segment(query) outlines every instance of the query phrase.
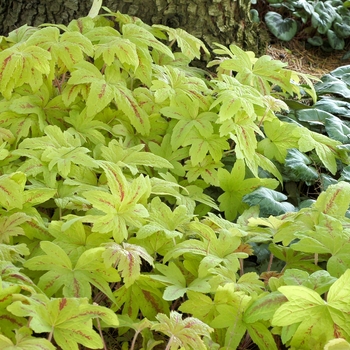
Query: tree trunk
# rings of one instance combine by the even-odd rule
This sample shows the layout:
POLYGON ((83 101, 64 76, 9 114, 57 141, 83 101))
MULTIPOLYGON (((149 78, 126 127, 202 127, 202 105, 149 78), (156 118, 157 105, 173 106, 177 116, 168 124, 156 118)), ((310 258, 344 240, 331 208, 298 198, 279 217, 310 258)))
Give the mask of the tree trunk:
MULTIPOLYGON (((127 0, 104 0, 102 4, 114 12, 118 11, 139 17, 148 24, 161 24, 176 28, 180 27, 204 41, 209 48, 213 48, 213 43, 217 42, 227 46, 233 42, 245 50, 251 50, 260 55, 265 52, 268 36, 264 29, 251 21, 249 14, 251 0, 127 0)), ((12 0, 0 0, 0 34, 4 35, 24 24, 36 26, 43 23, 61 23, 66 24, 73 19, 86 16, 91 8, 92 0, 12 0)))

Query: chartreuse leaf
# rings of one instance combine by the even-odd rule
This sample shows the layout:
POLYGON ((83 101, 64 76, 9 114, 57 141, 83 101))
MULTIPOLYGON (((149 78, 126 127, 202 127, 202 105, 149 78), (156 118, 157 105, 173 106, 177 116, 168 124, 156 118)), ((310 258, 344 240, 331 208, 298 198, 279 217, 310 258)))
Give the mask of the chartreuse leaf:
POLYGON ((291 346, 301 349, 318 348, 323 348, 327 342, 334 338, 334 330, 336 329, 337 335, 340 338, 348 339, 349 329, 349 318, 348 314, 349 310, 350 293, 350 270, 347 270, 330 288, 327 297, 327 302, 320 297, 316 292, 303 286, 282 286, 278 290, 287 297, 288 301, 281 306, 275 313, 272 319, 272 325, 283 327, 295 324, 295 332, 290 342, 291 346))
POLYGON ((191 222, 188 227, 188 232, 192 234, 196 234, 202 238, 202 241, 195 239, 191 239, 178 243, 174 248, 170 249, 164 257, 165 262, 184 254, 190 253, 195 255, 204 256, 201 260, 198 269, 198 277, 205 278, 209 273, 212 268, 222 265, 229 267, 236 272, 239 267, 239 258, 246 258, 247 254, 237 250, 241 243, 241 232, 237 229, 232 228, 220 230, 218 235, 214 232, 212 228, 202 223, 196 222, 191 222))
POLYGON ((0 345, 1 349, 6 350, 54 350, 56 349, 54 345, 46 339, 31 336, 32 332, 29 328, 23 327, 15 329, 16 334, 15 339, 15 344, 11 340, 3 335, 0 335, 0 345))
POLYGON ((113 99, 115 95, 115 91, 113 86, 106 81, 105 78, 98 69, 97 67, 90 63, 83 60, 78 63, 74 66, 74 70, 71 72, 71 76, 67 83, 66 89, 69 95, 71 89, 76 85, 88 84, 89 88, 89 92, 86 101, 87 112, 87 116, 90 117, 95 115, 99 112, 103 110, 113 99))
POLYGON ((202 336, 209 337, 213 329, 198 319, 193 317, 187 317, 183 320, 181 314, 176 311, 171 311, 169 317, 164 314, 158 314, 156 317, 159 323, 154 324, 151 329, 169 336, 169 344, 171 344, 171 349, 180 349, 178 348, 205 350, 207 349, 201 337, 202 336))
POLYGON ((177 68, 174 68, 168 65, 169 66, 158 66, 155 76, 156 79, 152 81, 151 91, 154 91, 155 102, 160 104, 169 99, 172 105, 182 94, 187 95, 192 101, 197 99, 200 103, 200 106, 207 107, 211 101, 206 98, 210 91, 205 83, 202 79, 195 77, 186 75, 185 72, 177 68))
POLYGON ((20 261, 18 262, 23 262, 24 260, 22 256, 31 254, 26 244, 22 243, 22 244, 11 245, 5 244, 0 244, 0 260, 1 260, 14 263, 20 261))
POLYGON ((54 174, 58 173, 64 177, 67 177, 72 168, 73 164, 75 164, 92 168, 97 167, 97 163, 87 154, 91 151, 85 147, 81 147, 82 143, 79 137, 77 137, 69 129, 63 132, 58 126, 48 125, 44 130, 46 136, 35 138, 28 138, 21 142, 17 151, 17 154, 22 155, 27 155, 28 151, 33 149, 40 150, 41 155, 37 154, 43 162, 47 164, 48 170, 54 174))
POLYGON ((336 338, 329 341, 327 343, 324 348, 324 350, 350 350, 350 343, 349 343, 344 339, 340 338, 336 338))
POLYGON ((149 197, 151 190, 151 185, 148 177, 141 175, 131 181, 128 181, 118 166, 111 163, 100 162, 105 172, 110 193, 102 190, 93 190, 84 192, 83 195, 93 206, 97 210, 97 214, 93 214, 87 215, 81 219, 84 222, 88 222, 93 224, 92 232, 111 233, 116 243, 120 243, 128 237, 128 228, 129 226, 138 228, 142 226, 145 218, 149 216, 148 211, 141 202, 149 197))
POLYGON ((23 203, 23 196, 24 188, 26 181, 26 175, 21 172, 16 172, 11 174, 7 174, 0 176, 0 206, 7 210, 10 210, 15 208, 22 209, 23 203))
POLYGON ((50 64, 51 54, 47 51, 37 46, 29 45, 26 43, 22 43, 18 45, 15 45, 0 52, 0 92, 6 99, 10 99, 14 88, 19 87, 28 83, 34 93, 43 85, 43 75, 49 75, 50 71, 50 64))
POLYGON ((191 60, 195 58, 200 59, 201 55, 201 50, 203 50, 205 54, 209 54, 208 50, 205 46, 202 41, 180 28, 175 28, 177 29, 172 28, 162 25, 153 25, 154 28, 158 28, 167 33, 170 41, 172 42, 175 41, 181 50, 183 54, 191 60))
POLYGON ((65 117, 65 121, 69 124, 73 126, 75 131, 79 134, 83 141, 89 140, 95 144, 105 144, 105 138, 103 134, 103 130, 106 131, 110 131, 111 128, 105 123, 99 120, 93 116, 87 116, 87 109, 85 109, 79 113, 79 111, 75 110, 70 111, 69 117, 65 117))
POLYGON ((102 255, 106 266, 118 267, 118 271, 120 271, 126 288, 130 287, 140 276, 140 266, 142 263, 141 258, 145 260, 149 264, 153 267, 153 259, 147 252, 143 247, 128 243, 123 242, 121 245, 114 243, 107 243, 104 245, 105 251, 102 255))
POLYGON ((101 56, 102 56, 104 62, 108 65, 112 65, 116 58, 123 64, 126 64, 126 66, 130 66, 136 69, 139 64, 139 60, 137 52, 137 48, 135 44, 129 40, 118 36, 115 36, 111 41, 111 37, 106 37, 105 40, 101 40, 100 43, 95 46, 95 54, 94 58, 96 59, 101 56))
POLYGON ((185 276, 181 270, 174 262, 170 262, 168 265, 164 265, 158 264, 155 265, 156 269, 164 275, 160 275, 152 274, 151 278, 161 282, 167 285, 163 295, 164 300, 175 300, 182 297, 186 292, 188 290, 192 290, 201 292, 206 293, 210 291, 211 287, 208 282, 208 278, 197 278, 188 283, 185 276))
POLYGON ((152 154, 163 158, 170 162, 173 167, 171 171, 174 174, 180 176, 184 176, 185 172, 183 165, 182 166, 181 161, 188 157, 189 153, 188 151, 188 147, 182 147, 174 151, 172 150, 171 143, 171 134, 166 134, 160 144, 153 142, 149 142, 148 146, 152 154))
POLYGON ((0 243, 10 243, 10 237, 12 237, 20 235, 24 235, 25 233, 23 229, 20 225, 31 219, 29 216, 22 212, 18 212, 7 216, 8 215, 0 215, 0 243))
POLYGON ((167 169, 173 167, 171 163, 166 159, 150 152, 143 151, 144 147, 142 144, 131 147, 127 147, 120 142, 114 139, 109 142, 108 146, 101 146, 101 155, 104 159, 117 165, 121 167, 125 167, 129 168, 133 175, 139 172, 139 166, 147 166, 167 169))
POLYGON ((178 206, 172 211, 165 203, 161 201, 159 197, 155 197, 151 202, 149 206, 149 211, 150 215, 148 219, 148 223, 140 228, 137 233, 137 239, 144 239, 158 232, 163 232, 167 239, 177 237, 182 237, 184 229, 185 224, 189 223, 193 215, 189 215, 187 208, 183 205, 178 206))
POLYGON ((185 164, 184 169, 186 170, 186 174, 187 180, 191 183, 198 179, 200 177, 206 182, 214 186, 219 186, 218 169, 222 167, 224 163, 217 162, 208 154, 199 164, 193 165, 191 160, 187 160, 185 164))
POLYGON ((296 232, 294 236, 300 240, 296 243, 292 244, 291 248, 295 250, 309 253, 322 254, 331 254, 331 258, 328 259, 327 264, 327 269, 330 274, 334 276, 340 276, 346 269, 350 268, 350 260, 348 256, 348 252, 350 248, 349 239, 350 234, 343 227, 342 222, 326 214, 320 213, 317 224, 315 225, 314 230, 296 232))
MULTIPOLYGON (((65 31, 62 35, 57 27, 46 27, 34 33, 27 42, 27 44, 34 45, 50 52, 52 58, 51 65, 57 64, 57 66, 61 69, 61 73, 71 69, 77 63, 83 61, 85 55, 92 56, 94 51, 94 48, 90 40, 79 31, 65 31)), ((52 66, 51 69, 54 70, 52 66)))
POLYGON ((53 242, 62 248, 66 253, 69 257, 73 264, 75 264, 83 253, 87 250, 98 247, 103 243, 106 243, 106 239, 105 235, 91 232, 91 226, 85 225, 80 221, 76 221, 72 223, 66 228, 63 220, 57 221, 52 220, 49 225, 48 229, 50 234, 55 238, 53 242))
POLYGON ((113 301, 115 300, 107 282, 115 282, 121 280, 118 272, 112 267, 106 268, 102 256, 103 248, 93 248, 85 251, 81 254, 74 267, 72 262, 64 250, 54 243, 45 241, 41 241, 40 246, 46 255, 40 255, 32 258, 26 261, 25 265, 28 269, 36 271, 48 271, 41 276, 38 285, 48 296, 54 295, 63 286, 62 294, 67 297, 91 297, 91 284, 100 290, 105 294, 113 301))
POLYGON ((8 307, 10 312, 17 316, 31 317, 30 328, 37 333, 47 333, 52 334, 55 341, 62 349, 73 350, 78 350, 80 344, 93 349, 100 349, 103 345, 101 337, 93 330, 92 319, 99 318, 111 326, 118 326, 119 323, 116 314, 107 308, 96 305, 89 304, 87 298, 48 298, 42 294, 37 294, 30 297, 16 295, 17 300, 8 307))
MULTIPOLYGON (((259 91, 249 86, 244 85, 233 77, 224 75, 221 80, 214 80, 217 89, 218 96, 210 107, 211 109, 216 106, 220 105, 218 116, 221 123, 227 120, 234 118, 237 112, 245 111, 244 116, 248 115, 252 121, 256 115, 254 107, 255 105, 263 107, 264 105, 262 96, 259 91)), ((220 131, 221 135, 225 134, 225 128, 221 127, 220 131)))
POLYGON ((152 319, 160 312, 165 313, 169 311, 169 303, 163 299, 163 294, 162 290, 163 284, 150 278, 150 276, 146 276, 141 274, 139 278, 128 288, 124 285, 117 289, 114 294, 116 300, 117 310, 122 309, 122 315, 129 315, 133 320, 137 320, 140 316, 140 311, 143 316, 152 319))
POLYGON ((204 137, 210 137, 213 133, 213 122, 217 119, 217 115, 212 112, 199 112, 199 100, 191 100, 187 95, 180 95, 172 105, 172 106, 162 108, 160 112, 166 116, 173 119, 178 120, 172 131, 171 138, 171 142, 173 150, 177 150, 180 146, 184 146, 188 137, 197 131, 204 137))
POLYGON ((287 301, 287 299, 281 292, 275 291, 267 294, 265 293, 261 295, 261 296, 248 306, 249 307, 245 310, 243 319, 245 323, 253 324, 259 321, 264 321, 270 320, 273 316, 275 312, 281 305, 287 301))
POLYGON ((301 152, 308 152, 314 149, 321 161, 324 165, 332 174, 336 174, 337 168, 336 159, 339 158, 337 148, 337 146, 341 145, 340 141, 333 140, 322 134, 310 131, 305 128, 305 130, 301 132, 300 138, 298 142, 298 147, 301 152))
MULTIPOLYGON (((26 320, 22 317, 18 317, 12 314, 6 309, 9 304, 10 306, 13 301, 13 295, 21 291, 21 286, 17 285, 3 281, 0 275, 0 331, 3 336, 13 338, 13 331, 26 324, 26 320)), ((2 339, 0 335, 0 346, 3 339, 3 342, 5 337, 2 339)))
POLYGON ((250 193, 243 196, 243 202, 247 203, 248 205, 253 206, 258 205, 260 209, 260 214, 263 216, 272 215, 276 216, 287 212, 291 212, 295 211, 295 208, 291 203, 284 201, 288 199, 288 197, 282 193, 263 187, 259 187, 259 188, 250 193))
POLYGON ((196 131, 190 134, 184 143, 184 146, 190 146, 189 154, 190 156, 192 165, 196 166, 204 160, 209 153, 215 162, 219 162, 221 160, 223 152, 229 149, 229 145, 227 141, 222 137, 217 134, 213 133, 208 137, 203 136, 200 132, 196 131))
POLYGON ((236 349, 240 343, 243 336, 247 329, 246 325, 243 320, 244 311, 245 311, 251 299, 251 298, 244 293, 235 291, 232 283, 222 286, 224 287, 219 286, 215 294, 215 300, 217 294, 218 302, 221 298, 220 304, 216 306, 218 314, 210 324, 213 328, 227 328, 224 342, 227 349, 236 349))
POLYGON ((299 128, 295 125, 290 123, 281 122, 278 118, 272 119, 274 120, 264 122, 264 131, 266 136, 263 140, 259 142, 258 146, 258 150, 262 151, 264 155, 270 159, 275 159, 281 163, 284 163, 286 158, 288 149, 294 148, 298 147, 299 134, 295 131, 299 128))
MULTIPOLYGON (((285 247, 279 244, 270 244, 269 247, 270 252, 278 259, 286 263, 284 269, 301 269, 311 273, 319 270, 321 268, 317 265, 315 265, 315 256, 310 253, 305 253, 294 250, 289 247, 285 247)), ((291 227, 295 230, 298 229, 295 227, 291 227)))
POLYGON ((350 184, 341 180, 337 184, 329 186, 326 191, 322 192, 318 198, 314 206, 317 210, 326 214, 334 216, 344 216, 349 207, 350 201, 350 184))
POLYGON ((278 181, 273 179, 269 179, 251 178, 245 179, 245 167, 244 160, 237 159, 230 173, 225 169, 218 169, 218 177, 220 186, 224 192, 218 199, 220 203, 220 209, 225 212, 225 216, 227 220, 233 220, 237 217, 238 213, 242 213, 247 206, 247 205, 242 204, 242 200, 243 196, 253 191, 257 188, 263 186, 272 189, 278 187, 278 181))

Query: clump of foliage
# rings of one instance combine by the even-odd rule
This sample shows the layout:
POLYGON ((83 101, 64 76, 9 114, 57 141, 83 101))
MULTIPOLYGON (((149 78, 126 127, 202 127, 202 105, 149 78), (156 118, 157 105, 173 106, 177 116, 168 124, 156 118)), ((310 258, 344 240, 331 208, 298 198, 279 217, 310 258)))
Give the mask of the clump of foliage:
MULTIPOLYGON (((218 69, 216 75, 191 67, 190 62, 208 51, 200 41, 182 30, 159 25, 149 26, 138 19, 106 10, 106 15, 85 17, 71 22, 68 26, 47 24, 39 28, 23 26, 0 40, 0 345, 1 349, 142 349, 232 349, 247 347, 252 341, 261 349, 278 349, 280 344, 297 349, 333 349, 350 341, 348 302, 350 293, 349 220, 346 216, 350 200, 350 187, 345 176, 337 177, 349 164, 347 141, 333 136, 339 134, 307 127, 287 113, 276 114, 301 105, 295 100, 310 97, 316 103, 317 96, 309 77, 286 69, 285 64, 265 56, 259 58, 232 45, 228 48, 218 45, 215 53, 219 56, 209 65, 218 69), (322 175, 338 179, 321 193, 310 194, 323 179, 322 175)), ((341 132, 346 135, 347 129, 341 124, 341 132)))
MULTIPOLYGON (((306 39, 308 43, 314 46, 319 46, 326 50, 340 50, 344 49, 347 40, 350 36, 350 19, 349 2, 344 0, 323 0, 319 1, 307 0, 303 1, 297 0, 267 0, 266 5, 262 8, 260 4, 258 7, 260 12, 266 12, 264 15, 264 20, 271 33, 280 40, 289 41, 296 35, 300 38, 306 39)), ((255 8, 253 14, 257 19, 260 15, 255 8)))

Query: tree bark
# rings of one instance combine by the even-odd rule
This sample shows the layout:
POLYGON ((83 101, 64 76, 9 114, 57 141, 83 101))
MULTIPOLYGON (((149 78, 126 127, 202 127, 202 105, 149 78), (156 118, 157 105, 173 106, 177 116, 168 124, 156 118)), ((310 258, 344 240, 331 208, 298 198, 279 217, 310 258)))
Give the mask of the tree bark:
MULTIPOLYGON (((260 55, 265 52, 268 36, 265 30, 249 19, 250 0, 118 0, 104 0, 102 4, 112 11, 117 11, 141 18, 145 22, 149 24, 161 24, 176 28, 182 28, 205 42, 209 48, 214 48, 213 42, 217 42, 227 46, 233 42, 245 50, 250 50, 260 55)), ((25 24, 37 26, 43 23, 58 23, 67 24, 73 19, 86 16, 91 8, 92 0, 12 0, 0 0, 0 34, 6 35, 11 31, 25 24)))

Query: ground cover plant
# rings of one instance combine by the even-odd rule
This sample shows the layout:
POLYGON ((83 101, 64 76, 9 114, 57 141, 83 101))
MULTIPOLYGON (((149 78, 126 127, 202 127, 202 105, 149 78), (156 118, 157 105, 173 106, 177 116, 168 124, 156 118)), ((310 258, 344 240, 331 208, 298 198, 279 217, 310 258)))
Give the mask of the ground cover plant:
MULTIPOLYGON (((350 19, 349 2, 342 0, 323 0, 319 1, 307 0, 267 0, 266 2, 252 1, 254 7, 251 11, 252 18, 256 21, 263 21, 271 33, 280 40, 285 41, 289 41, 296 37, 300 40, 306 40, 311 46, 320 47, 325 51, 342 50, 348 46, 350 34, 350 19)), ((344 57, 349 58, 349 51, 344 57)))
POLYGON ((208 52, 201 42, 184 31, 160 25, 148 26, 138 19, 105 10, 106 16, 94 14, 71 22, 68 26, 47 24, 39 28, 24 26, 1 38, 0 51, 0 349, 247 349, 253 346, 262 349, 330 349, 349 348, 350 263, 349 250, 350 223, 348 210, 350 199, 347 111, 349 107, 348 67, 342 67, 326 76, 314 88, 308 75, 290 71, 283 63, 264 56, 258 58, 232 44, 229 48, 218 45, 210 67, 216 74, 192 67, 190 63, 208 52))

